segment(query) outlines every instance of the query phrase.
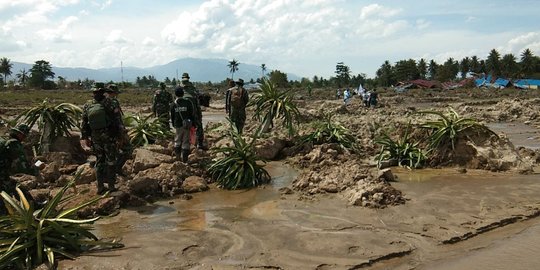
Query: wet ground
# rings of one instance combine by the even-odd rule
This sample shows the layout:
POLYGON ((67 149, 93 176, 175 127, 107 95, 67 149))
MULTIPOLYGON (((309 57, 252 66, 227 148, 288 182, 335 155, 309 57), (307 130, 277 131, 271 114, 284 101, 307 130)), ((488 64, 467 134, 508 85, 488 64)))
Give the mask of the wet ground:
POLYGON ((414 171, 396 170, 398 182, 392 184, 404 192, 409 200, 406 204, 384 209, 370 209, 347 206, 345 201, 331 196, 319 196, 312 200, 301 200, 295 195, 281 195, 278 188, 288 185, 297 172, 281 163, 271 163, 268 168, 274 179, 272 186, 244 191, 225 191, 213 188, 208 192, 195 194, 192 200, 177 199, 159 202, 150 206, 122 211, 118 216, 101 220, 97 225, 96 232, 100 237, 123 237, 124 249, 84 255, 75 261, 63 261, 60 269, 361 269, 510 269, 531 269, 531 265, 540 265, 536 256, 531 256, 538 250, 540 223, 532 219, 539 214, 540 202, 537 198, 540 193, 539 175, 515 175, 474 171, 463 174, 451 169, 414 171), (493 262, 493 268, 483 268, 485 261, 493 262), (502 265, 494 262, 499 259, 507 258, 502 265))

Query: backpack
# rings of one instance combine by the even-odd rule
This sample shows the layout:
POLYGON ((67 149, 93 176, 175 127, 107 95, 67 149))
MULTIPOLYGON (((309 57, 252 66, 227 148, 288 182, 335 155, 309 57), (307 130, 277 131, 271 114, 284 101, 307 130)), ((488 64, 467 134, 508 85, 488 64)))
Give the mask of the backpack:
POLYGON ((231 95, 230 102, 232 106, 238 108, 238 107, 242 107, 244 105, 243 102, 243 94, 244 89, 239 87, 238 87, 233 90, 232 89, 231 95))
POLYGON ((92 130, 97 130, 107 128, 109 125, 108 116, 104 105, 100 103, 96 102, 91 104, 87 107, 88 121, 90 126, 92 130))

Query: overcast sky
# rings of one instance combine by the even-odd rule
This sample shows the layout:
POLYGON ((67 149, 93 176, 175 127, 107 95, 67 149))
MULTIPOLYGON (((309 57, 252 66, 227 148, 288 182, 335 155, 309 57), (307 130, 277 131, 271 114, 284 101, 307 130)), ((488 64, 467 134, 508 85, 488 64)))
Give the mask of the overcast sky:
POLYGON ((0 57, 8 57, 11 61, 31 63, 43 59, 58 67, 85 67, 90 68, 119 67, 122 60, 124 66, 147 67, 170 62, 182 57, 235 59, 242 63, 258 65, 265 64, 268 70, 276 69, 311 78, 315 75, 326 77, 333 76, 337 62, 343 62, 350 67, 353 74, 364 73, 371 77, 386 59, 392 63, 404 59, 434 59, 440 64, 450 57, 459 60, 466 56, 476 55, 484 60, 493 47, 503 54, 512 53, 518 57, 525 48, 530 48, 536 56, 540 54, 540 0, 492 0, 488 1, 466 0, 441 1, 429 0, 399 0, 376 1, 352 0, 181 0, 0 0, 0 57))

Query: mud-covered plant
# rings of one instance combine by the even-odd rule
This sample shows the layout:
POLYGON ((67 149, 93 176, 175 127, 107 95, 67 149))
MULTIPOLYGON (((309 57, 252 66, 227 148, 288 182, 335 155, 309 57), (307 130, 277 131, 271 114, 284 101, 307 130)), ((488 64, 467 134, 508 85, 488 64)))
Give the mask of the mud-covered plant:
POLYGON ((270 182, 271 178, 269 174, 261 163, 266 163, 263 159, 256 154, 254 144, 259 133, 259 130, 251 137, 249 142, 237 132, 232 123, 230 123, 231 127, 228 131, 227 137, 232 141, 232 145, 212 149, 212 151, 220 157, 212 161, 208 170, 211 177, 215 180, 217 184, 223 188, 231 190, 249 188, 268 183, 270 182))
POLYGON ((377 162, 379 168, 383 161, 396 160, 397 165, 413 169, 421 167, 426 162, 427 157, 423 150, 419 146, 420 142, 413 142, 410 137, 410 130, 411 126, 409 122, 404 133, 396 140, 392 139, 388 134, 388 132, 383 132, 379 137, 375 139, 375 143, 381 146, 381 150, 377 156, 377 162))
POLYGON ((282 91, 278 90, 277 86, 265 77, 260 88, 262 92, 255 93, 253 97, 248 104, 248 106, 255 106, 254 118, 263 122, 263 132, 269 132, 275 119, 280 119, 290 135, 294 135, 295 131, 295 122, 297 122, 300 114, 298 109, 293 99, 293 93, 290 91, 282 91))
POLYGON ((93 204, 106 196, 98 196, 88 201, 68 209, 62 209, 60 205, 65 205, 66 201, 74 197, 75 195, 64 197, 65 192, 72 186, 74 181, 65 186, 42 208, 36 210, 32 202, 28 200, 18 187, 17 189, 19 200, 2 191, 1 196, 8 214, 0 217, 0 269, 31 269, 44 263, 51 269, 55 269, 56 259, 60 257, 73 259, 82 252, 98 248, 116 248, 124 246, 115 240, 109 241, 101 241, 92 232, 92 225, 99 217, 88 219, 77 219, 78 210, 93 204))
POLYGON ((144 116, 138 113, 133 115, 126 115, 123 120, 126 127, 127 127, 130 140, 131 144, 136 147, 154 143, 157 139, 163 139, 172 136, 172 132, 166 128, 160 123, 159 119, 151 115, 144 116))
POLYGON ((438 119, 425 122, 421 126, 422 128, 426 128, 430 130, 430 134, 428 138, 430 148, 435 149, 450 144, 452 150, 455 149, 456 142, 461 135, 468 131, 481 132, 486 132, 496 136, 498 135, 484 125, 480 123, 475 119, 471 118, 461 117, 451 106, 446 114, 436 111, 421 111, 420 114, 428 114, 438 116, 438 119))
POLYGON ((41 134, 39 143, 41 152, 47 152, 49 151, 48 147, 52 140, 61 136, 69 137, 72 130, 78 127, 78 123, 82 114, 82 108, 70 103, 51 104, 47 98, 38 105, 28 109, 18 116, 16 120, 26 124, 31 128, 37 123, 39 132, 41 134))
POLYGON ((352 149, 356 149, 357 146, 356 139, 350 132, 349 130, 338 122, 333 120, 335 114, 331 113, 323 113, 321 119, 315 121, 311 124, 314 129, 314 131, 306 135, 300 137, 301 144, 310 143, 317 145, 328 143, 336 143, 346 148, 352 149))

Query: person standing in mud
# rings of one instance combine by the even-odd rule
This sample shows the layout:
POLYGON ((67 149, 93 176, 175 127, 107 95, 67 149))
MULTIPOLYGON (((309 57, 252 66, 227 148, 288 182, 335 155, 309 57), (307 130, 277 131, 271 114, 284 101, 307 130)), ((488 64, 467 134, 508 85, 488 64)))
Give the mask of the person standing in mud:
POLYGON ((96 171, 97 189, 98 194, 103 194, 106 190, 103 184, 107 183, 107 187, 110 192, 115 191, 116 178, 117 140, 123 127, 122 123, 120 110, 111 103, 111 100, 105 97, 105 89, 103 83, 96 83, 92 89, 93 95, 93 100, 88 101, 83 108, 81 128, 81 145, 85 148, 91 148, 96 158, 96 162, 95 167, 96 171))
POLYGON ((190 153, 190 130, 196 117, 195 106, 191 98, 184 97, 184 89, 181 87, 177 87, 175 91, 176 100, 174 102, 171 107, 171 118, 172 124, 175 129, 174 149, 175 155, 177 160, 181 159, 185 164, 188 160, 188 157, 190 153))
POLYGON ((202 111, 199 102, 199 91, 195 87, 189 80, 190 78, 188 73, 183 73, 182 76, 181 84, 180 86, 184 89, 185 97, 191 99, 191 100, 195 106, 195 118, 193 124, 196 128, 196 132, 197 148, 199 149, 206 150, 206 147, 204 145, 204 134, 202 122, 202 111))
MULTIPOLYGON (((133 153, 133 147, 130 141, 130 139, 124 124, 123 123, 122 118, 120 118, 121 122, 121 128, 117 142, 117 146, 118 156, 116 164, 116 172, 118 175, 125 176, 122 169, 127 160, 131 158, 133 153)), ((118 109, 120 113, 121 117, 123 117, 123 112, 121 108, 120 104, 117 98, 120 92, 118 88, 115 84, 109 84, 105 91, 106 96, 110 101, 115 110, 118 109)))
POLYGON ((246 119, 246 106, 249 101, 249 97, 247 91, 243 88, 244 83, 243 79, 239 79, 235 84, 236 86, 229 89, 226 98, 226 108, 228 108, 228 115, 231 120, 235 126, 239 134, 242 134, 246 119))
POLYGON ((230 95, 232 90, 235 89, 235 82, 232 80, 228 80, 228 88, 225 95, 225 109, 227 116, 231 117, 230 116, 230 101, 229 103, 230 95))
POLYGON ((172 101, 173 103, 173 98, 171 94, 167 91, 165 83, 161 82, 160 85, 160 89, 156 90, 153 97, 152 102, 152 109, 154 116, 158 118, 159 122, 165 130, 170 130, 170 124, 169 126, 170 116, 170 108, 172 101))
MULTIPOLYGON (((41 177, 39 170, 44 168, 44 164, 42 164, 38 167, 30 163, 25 153, 22 143, 25 140, 29 133, 30 129, 27 125, 22 124, 10 129, 7 138, 0 138, 0 191, 4 191, 10 195, 17 195, 16 189, 17 183, 10 178, 10 176, 19 173, 33 175, 39 178, 41 177)), ((0 214, 5 214, 6 210, 3 204, 3 200, 0 200, 0 214)), ((33 199, 26 190, 21 189, 25 195, 27 199, 33 199)))

